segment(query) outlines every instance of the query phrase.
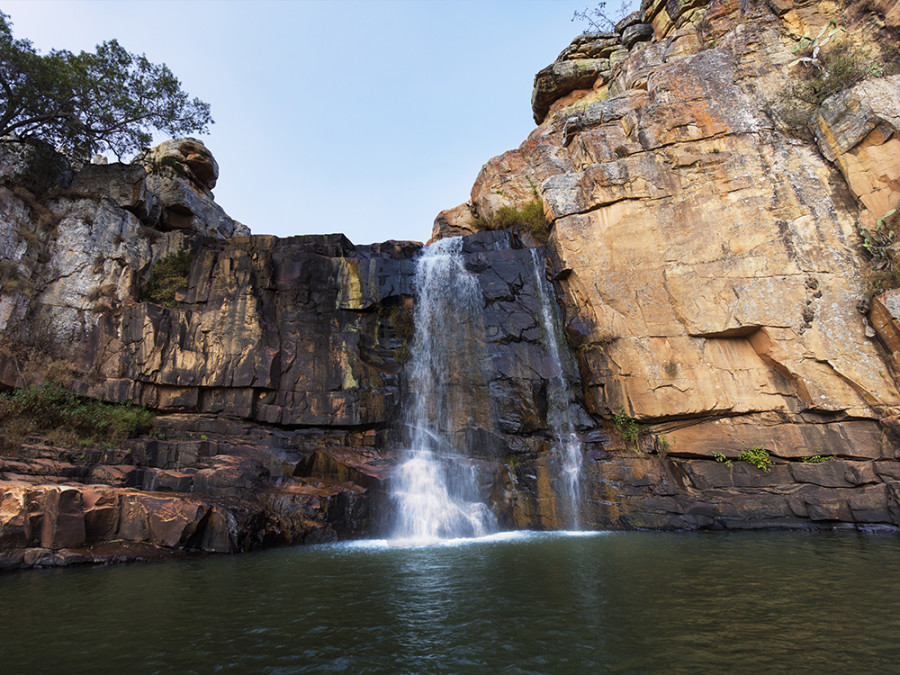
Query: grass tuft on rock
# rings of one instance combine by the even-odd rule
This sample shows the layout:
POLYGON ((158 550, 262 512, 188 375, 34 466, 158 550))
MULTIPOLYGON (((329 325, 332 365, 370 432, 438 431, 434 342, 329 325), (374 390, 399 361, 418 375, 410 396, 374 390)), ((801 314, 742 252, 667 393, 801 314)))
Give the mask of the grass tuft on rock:
POLYGON ((482 225, 485 229, 492 230, 508 229, 520 234, 528 234, 537 242, 544 243, 548 240, 550 232, 549 224, 545 216, 543 202, 538 196, 518 207, 512 206, 501 206, 491 220, 482 220, 482 225))
POLYGON ((880 76, 883 72, 882 66, 866 51, 850 43, 841 42, 821 51, 821 55, 814 63, 795 66, 793 76, 769 104, 770 110, 787 131, 793 135, 803 138, 810 136, 809 126, 818 107, 829 97, 851 87, 868 78, 880 76))
POLYGON ((46 382, 40 385, 21 388, 12 392, 0 394, 0 425, 12 438, 22 438, 28 434, 44 433, 53 442, 70 445, 89 445, 101 443, 114 443, 146 433, 150 428, 155 414, 148 409, 128 403, 114 404, 75 395, 55 382, 46 382))

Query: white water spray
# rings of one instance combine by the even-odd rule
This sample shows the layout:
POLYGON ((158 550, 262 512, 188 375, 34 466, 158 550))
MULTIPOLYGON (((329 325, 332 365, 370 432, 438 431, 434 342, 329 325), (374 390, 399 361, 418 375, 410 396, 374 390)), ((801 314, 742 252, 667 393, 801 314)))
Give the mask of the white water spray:
POLYGON ((568 517, 569 527, 576 530, 579 526, 580 478, 582 462, 582 445, 576 433, 569 403, 569 385, 565 378, 564 369, 559 347, 560 339, 557 330, 558 325, 556 300, 552 297, 553 291, 543 272, 544 264, 536 249, 532 248, 530 252, 532 257, 536 288, 541 304, 544 339, 547 351, 558 372, 548 383, 548 422, 555 437, 556 443, 555 450, 559 453, 565 495, 569 512, 568 517))
POLYGON ((477 281, 464 267, 462 256, 462 238, 442 239, 426 248, 417 262, 415 280, 417 300, 415 316, 416 337, 412 347, 409 368, 410 405, 407 419, 410 441, 406 459, 398 466, 392 478, 391 496, 395 503, 397 514, 393 536, 409 543, 427 543, 449 538, 481 536, 496 529, 496 520, 480 497, 474 467, 461 450, 460 439, 469 420, 485 414, 483 401, 478 401, 473 384, 484 383, 478 347, 484 339, 480 322, 483 300, 477 281))

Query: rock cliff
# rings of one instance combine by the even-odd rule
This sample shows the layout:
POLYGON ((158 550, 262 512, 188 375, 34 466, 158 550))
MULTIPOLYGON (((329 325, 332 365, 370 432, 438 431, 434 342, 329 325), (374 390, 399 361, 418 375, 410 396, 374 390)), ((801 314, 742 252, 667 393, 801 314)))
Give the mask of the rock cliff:
MULTIPOLYGON (((158 413, 150 435, 121 442, 60 445, 50 434, 17 434, 7 423, 0 458, 0 566, 47 565, 161 555, 176 551, 230 552, 277 544, 323 541, 379 532, 385 484, 405 436, 400 411, 406 395, 405 367, 413 334, 415 256, 422 245, 405 241, 356 247, 342 235, 290 237, 250 236, 214 203, 210 189, 218 169, 200 143, 189 139, 165 144, 132 163, 72 168, 46 149, 7 146, 21 160, 3 188, 3 347, 0 351, 0 384, 11 390, 54 380, 80 395, 113 403, 145 405, 158 413), (62 168, 38 187, 33 177, 46 177, 47 157, 62 168)), ((559 366, 549 362, 542 322, 545 257, 536 256, 509 232, 470 235, 463 248, 467 267, 477 274, 485 308, 475 319, 480 333, 466 353, 479 377, 463 383, 473 394, 472 418, 454 420, 454 432, 472 455, 486 490, 493 493, 505 524, 556 524, 558 461, 550 455, 552 435, 548 420, 548 381, 559 366), (543 494, 526 487, 538 477, 511 479, 506 464, 513 455, 540 461, 543 494)), ((564 394, 583 430, 594 427, 573 390, 564 394)), ((570 382, 578 379, 574 360, 567 358, 563 367, 570 382)))
MULTIPOLYGON (((900 525, 899 291, 880 292, 890 281, 900 181, 897 51, 900 13, 886 0, 848 2, 648 0, 609 34, 580 36, 536 77, 532 105, 538 127, 520 147, 489 161, 477 177, 469 202, 438 214, 433 237, 463 235, 464 267, 477 278, 483 303, 469 357, 481 366, 459 370, 471 413, 444 422, 466 450, 490 505, 504 527, 552 528, 570 523, 554 417, 564 408, 583 451, 580 523, 593 528, 892 528, 900 525), (817 104, 806 127, 790 129, 776 111, 778 94, 796 78, 792 48, 835 18, 883 70, 817 104), (538 231, 487 231, 539 196, 550 230, 545 247, 538 231), (545 318, 558 313, 561 329, 547 331, 545 318)), ((0 433, 0 568, 137 558, 197 551, 230 552, 277 544, 322 541, 382 532, 387 484, 406 437, 403 427, 415 301, 413 280, 420 244, 400 241, 358 247, 342 236, 257 237, 222 211, 212 198, 219 167, 202 142, 179 138, 127 164, 74 166, 47 148, 0 142, 0 386, 8 390, 53 381, 82 396, 146 406, 157 412, 151 433, 119 443, 62 444, 46 434, 0 433)))
POLYGON ((773 112, 781 92, 798 76, 794 50, 803 34, 813 38, 834 19, 871 60, 885 65, 874 74, 894 73, 900 15, 890 2, 644 2, 640 11, 618 25, 616 33, 580 37, 536 77, 532 103, 538 127, 520 147, 488 161, 477 178, 468 204, 439 215, 433 236, 479 230, 501 210, 540 196, 552 228, 548 246, 565 311, 568 337, 577 352, 587 408, 596 419, 632 418, 643 425, 638 455, 618 452, 587 463, 590 519, 597 527, 745 527, 829 525, 836 522, 898 524, 897 437, 896 301, 873 295, 872 262, 858 228, 873 230, 898 205, 895 103, 900 86, 897 75, 871 78, 825 100, 807 130, 787 131, 773 112), (764 447, 777 463, 768 473, 734 461, 742 451, 764 447), (815 456, 835 459, 821 464, 807 463, 815 456))
POLYGON ((362 533, 370 526, 366 492, 384 477, 390 452, 378 446, 397 399, 400 341, 397 337, 414 245, 394 244, 355 248, 343 237, 249 237, 247 228, 228 217, 211 197, 219 167, 201 143, 186 139, 164 144, 133 164, 91 165, 74 169, 45 149, 8 144, 0 248, 2 258, 0 383, 9 389, 58 380, 82 396, 147 405, 159 411, 152 435, 113 446, 59 447, 44 437, 22 437, 5 428, 0 464, 0 544, 5 566, 128 558, 171 549, 230 552, 279 543, 322 540, 362 533), (179 286, 166 298, 145 299, 152 280, 180 252, 190 253, 179 286))

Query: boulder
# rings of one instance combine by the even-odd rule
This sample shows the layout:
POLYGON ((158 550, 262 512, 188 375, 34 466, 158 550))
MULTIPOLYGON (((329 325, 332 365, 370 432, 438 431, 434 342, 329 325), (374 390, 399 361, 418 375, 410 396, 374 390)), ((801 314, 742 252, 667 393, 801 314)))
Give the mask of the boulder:
POLYGON ((481 229, 481 224, 471 203, 467 202, 453 208, 441 211, 436 217, 433 225, 432 240, 455 236, 461 236, 474 233, 481 229))
POLYGON ((210 152, 201 141, 191 138, 182 138, 166 141, 139 156, 135 161, 148 172, 147 187, 159 202, 162 209, 160 227, 164 230, 184 230, 211 237, 226 238, 248 235, 250 231, 246 226, 230 218, 213 199, 212 190, 215 186, 219 173, 218 165, 210 152))
POLYGON ((894 356, 895 360, 900 359, 900 289, 893 289, 875 296, 871 301, 868 315, 872 326, 887 348, 894 356))
POLYGON ((654 32, 651 25, 644 23, 635 23, 624 28, 621 34, 621 41, 623 46, 627 49, 632 49, 637 43, 651 41, 654 37, 654 32))
POLYGON ((26 546, 30 543, 32 537, 31 526, 31 520, 26 505, 26 488, 21 485, 0 485, 0 550, 14 549, 26 546))
POLYGON ((897 92, 900 88, 900 74, 887 77, 867 80, 844 92, 832 96, 823 103, 816 115, 814 129, 817 141, 824 155, 838 166, 851 191, 865 209, 860 219, 865 226, 874 229, 877 221, 900 204, 900 104, 897 100, 897 92))
POLYGON ((55 549, 76 547, 83 544, 86 537, 82 498, 81 493, 77 488, 69 486, 61 486, 48 489, 44 496, 44 503, 40 541, 42 547, 55 549))
POLYGON ((201 141, 193 138, 180 138, 165 141, 142 155, 138 160, 149 173, 156 173, 168 169, 190 180, 196 188, 208 192, 215 187, 219 173, 219 167, 212 154, 201 141))
POLYGON ((543 121, 553 102, 578 89, 591 89, 598 78, 603 72, 607 72, 610 67, 609 59, 590 58, 560 61, 554 63, 540 71, 535 77, 532 98, 532 106, 535 122, 539 124, 543 121))
POLYGON ((642 23, 642 13, 639 11, 635 11, 630 13, 617 22, 614 28, 616 34, 622 37, 624 30, 635 25, 638 25, 642 23))

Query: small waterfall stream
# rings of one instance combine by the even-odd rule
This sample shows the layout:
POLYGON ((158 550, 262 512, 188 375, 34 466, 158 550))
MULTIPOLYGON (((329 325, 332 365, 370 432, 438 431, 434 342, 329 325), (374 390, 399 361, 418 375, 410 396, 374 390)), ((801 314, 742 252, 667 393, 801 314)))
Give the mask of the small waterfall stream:
POLYGON ((554 450, 559 453, 567 511, 566 518, 560 518, 560 522, 568 522, 569 529, 579 529, 580 479, 582 460, 582 446, 575 429, 575 424, 570 410, 569 389, 559 347, 562 336, 558 334, 558 311, 552 288, 544 275, 544 262, 537 249, 531 248, 530 252, 532 257, 536 288, 540 298, 544 339, 547 351, 556 368, 556 375, 548 382, 548 408, 547 417, 556 442, 554 450))
POLYGON ((391 495, 397 509, 393 537, 415 543, 426 543, 447 538, 480 536, 496 529, 496 520, 479 493, 474 466, 464 453, 464 433, 468 420, 483 412, 484 402, 478 400, 472 384, 484 381, 478 347, 483 341, 483 328, 480 323, 483 300, 478 282, 464 267, 462 256, 462 238, 442 239, 426 248, 417 263, 414 281, 417 299, 415 315, 416 336, 412 347, 409 368, 411 404, 408 408, 406 424, 409 431, 409 443, 406 458, 396 469, 392 478, 391 495))

